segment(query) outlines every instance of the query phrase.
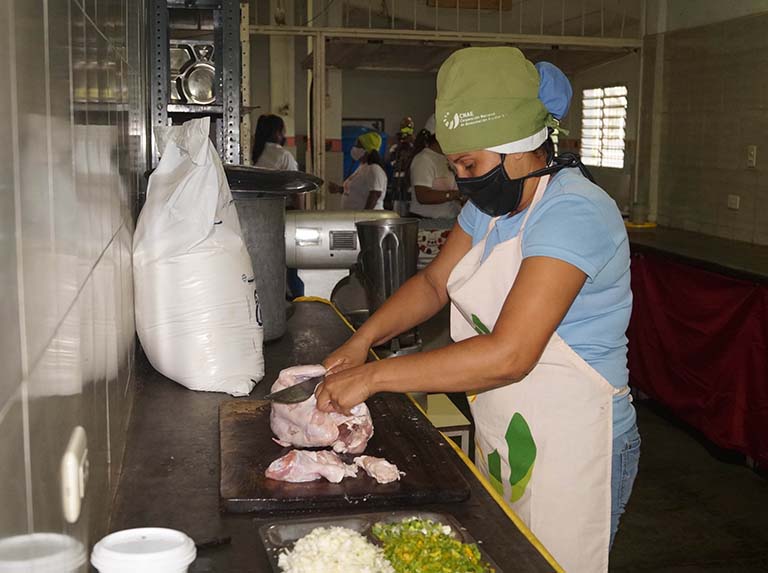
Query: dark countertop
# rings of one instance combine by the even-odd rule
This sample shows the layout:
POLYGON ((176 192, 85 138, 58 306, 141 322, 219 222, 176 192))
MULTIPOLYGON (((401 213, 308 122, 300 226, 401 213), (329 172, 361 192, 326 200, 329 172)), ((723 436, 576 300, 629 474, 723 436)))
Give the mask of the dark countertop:
MULTIPOLYGON (((189 572, 270 572, 268 562, 257 533, 259 527, 271 520, 247 515, 222 514, 219 510, 219 473, 218 408, 220 403, 232 398, 225 394, 188 391, 154 371, 143 356, 138 361, 137 379, 139 384, 128 434, 123 469, 114 502, 111 523, 111 531, 134 527, 156 526, 180 529, 190 535, 198 545, 198 557, 189 572)), ((502 570, 520 572, 549 572, 553 569, 510 520, 458 456, 454 456, 457 466, 470 484, 472 497, 463 503, 425 505, 418 509, 451 513, 481 542, 502 570)), ((256 387, 250 398, 259 398, 266 393, 269 381, 276 379, 279 370, 292 365, 317 363, 347 338, 350 332, 329 306, 314 302, 294 303, 294 313, 288 323, 288 331, 283 338, 265 346, 266 380, 256 387)), ((360 512, 357 505, 346 513, 360 512)), ((272 520, 285 518, 277 514, 272 520)))
POLYGON ((633 252, 646 251, 670 256, 698 267, 743 279, 759 282, 768 282, 768 246, 758 245, 711 236, 693 232, 662 227, 650 229, 629 229, 629 238, 633 252))

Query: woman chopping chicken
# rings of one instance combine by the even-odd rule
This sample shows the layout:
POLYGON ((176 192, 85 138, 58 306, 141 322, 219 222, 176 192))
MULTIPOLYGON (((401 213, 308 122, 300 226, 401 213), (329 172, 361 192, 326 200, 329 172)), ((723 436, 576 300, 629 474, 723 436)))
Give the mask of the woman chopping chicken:
POLYGON ((476 427, 476 463, 495 488, 569 573, 607 571, 609 550, 637 474, 640 440, 629 395, 625 332, 631 311, 628 240, 622 218, 613 200, 591 180, 576 156, 554 158, 550 131, 569 108, 571 86, 561 71, 549 64, 532 65, 516 47, 494 47, 457 50, 442 66, 437 77, 437 139, 456 171, 459 190, 469 199, 441 253, 425 270, 409 280, 342 346, 324 361, 329 374, 316 391, 319 409, 345 411, 378 392, 467 392, 476 427), (447 304, 451 303, 451 334, 455 344, 433 351, 365 364, 369 349, 429 319, 447 304))

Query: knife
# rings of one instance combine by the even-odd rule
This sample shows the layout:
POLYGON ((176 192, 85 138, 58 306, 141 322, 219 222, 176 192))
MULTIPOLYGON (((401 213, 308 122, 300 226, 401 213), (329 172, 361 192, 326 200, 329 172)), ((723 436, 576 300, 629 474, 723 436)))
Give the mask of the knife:
POLYGON ((313 395, 317 386, 324 381, 325 375, 313 377, 294 385, 269 394, 264 397, 265 400, 287 404, 299 403, 307 400, 313 395))

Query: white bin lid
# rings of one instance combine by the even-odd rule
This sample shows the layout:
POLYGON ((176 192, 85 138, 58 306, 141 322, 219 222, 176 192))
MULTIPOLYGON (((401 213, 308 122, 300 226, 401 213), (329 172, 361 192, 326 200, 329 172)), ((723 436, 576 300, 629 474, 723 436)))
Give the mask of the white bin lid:
POLYGON ((84 545, 77 540, 70 536, 56 533, 34 533, 26 535, 20 535, 0 540, 0 573, 14 573, 18 572, 31 573, 64 573, 75 572, 87 562, 87 555, 84 545))
POLYGON ((163 528, 137 528, 116 532, 105 537, 96 544, 91 555, 91 564, 103 573, 140 571, 148 573, 183 570, 196 559, 196 548, 193 540, 181 531, 163 528))

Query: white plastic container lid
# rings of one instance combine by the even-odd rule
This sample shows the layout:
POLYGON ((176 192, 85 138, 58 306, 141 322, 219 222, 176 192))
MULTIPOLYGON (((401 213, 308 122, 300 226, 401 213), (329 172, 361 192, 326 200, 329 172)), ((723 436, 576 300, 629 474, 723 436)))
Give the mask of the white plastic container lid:
POLYGON ((83 544, 71 536, 55 533, 32 533, 34 534, 20 535, 0 540, 0 573, 69 573, 78 571, 87 561, 87 553, 83 544))
POLYGON ((91 557, 91 563, 101 573, 133 573, 139 571, 146 573, 184 572, 196 557, 196 548, 192 539, 181 531, 163 528, 137 528, 120 531, 106 536, 95 545, 91 557))

